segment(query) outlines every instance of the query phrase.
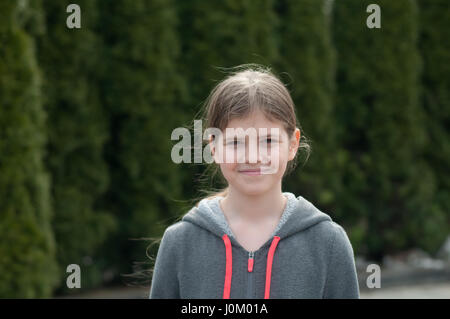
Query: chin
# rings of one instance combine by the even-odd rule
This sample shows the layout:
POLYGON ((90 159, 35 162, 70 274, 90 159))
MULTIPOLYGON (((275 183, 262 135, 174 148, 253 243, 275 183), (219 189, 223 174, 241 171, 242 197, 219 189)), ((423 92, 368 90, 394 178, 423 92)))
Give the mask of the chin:
POLYGON ((244 194, 248 196, 252 196, 261 195, 266 193, 271 189, 271 185, 250 185, 246 184, 248 185, 243 185, 235 186, 235 188, 239 190, 242 194, 244 194))

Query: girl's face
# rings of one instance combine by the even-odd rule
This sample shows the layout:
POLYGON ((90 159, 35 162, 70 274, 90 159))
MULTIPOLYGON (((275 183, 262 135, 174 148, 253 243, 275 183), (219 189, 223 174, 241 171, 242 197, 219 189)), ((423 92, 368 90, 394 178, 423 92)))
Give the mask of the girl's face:
POLYGON ((271 189, 280 185, 283 176, 287 166, 288 162, 294 158, 299 146, 300 132, 297 127, 292 137, 289 137, 280 121, 271 121, 266 118, 262 112, 256 111, 251 115, 244 118, 238 118, 231 120, 228 124, 227 129, 215 142, 211 147, 215 160, 219 165, 223 175, 228 182, 229 186, 246 195, 256 195, 265 193, 271 189), (241 134, 233 134, 233 128, 235 132, 244 132, 241 134), (227 136, 227 131, 231 133, 227 136), (222 149, 218 148, 222 144, 222 149))

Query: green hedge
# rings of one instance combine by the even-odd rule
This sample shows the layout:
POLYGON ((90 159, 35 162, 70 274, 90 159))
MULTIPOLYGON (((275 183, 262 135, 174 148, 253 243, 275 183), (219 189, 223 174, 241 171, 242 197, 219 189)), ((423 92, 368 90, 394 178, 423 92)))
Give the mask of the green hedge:
POLYGON ((424 125, 428 134, 428 141, 425 146, 424 156, 430 168, 433 169, 434 177, 433 199, 428 203, 429 213, 425 218, 425 222, 421 227, 426 227, 429 233, 434 233, 434 235, 421 238, 422 244, 432 250, 443 241, 446 235, 450 233, 450 198, 449 194, 450 184, 450 161, 450 133, 448 129, 450 125, 450 66, 448 62, 450 57, 450 45, 448 41, 450 31, 448 27, 450 19, 450 7, 447 1, 443 0, 426 1, 419 0, 419 20, 420 28, 419 47, 423 62, 421 101, 423 105, 425 113, 424 125))
POLYGON ((97 33, 98 15, 97 1, 89 0, 76 1, 81 9, 81 29, 69 29, 66 25, 66 19, 69 15, 65 9, 72 1, 66 1, 45 1, 43 5, 46 32, 37 38, 39 62, 43 71, 44 78, 45 106, 49 119, 47 124, 49 139, 46 164, 52 176, 52 188, 55 215, 53 226, 57 243, 57 254, 58 262, 64 271, 60 273, 61 289, 65 288, 65 280, 68 275, 65 271, 68 264, 78 264, 81 268, 81 289, 88 288, 102 284, 102 268, 94 256, 99 248, 117 226, 117 222, 108 210, 98 207, 98 201, 105 192, 110 182, 107 164, 103 157, 103 149, 109 134, 109 125, 106 112, 100 100, 99 87, 101 64, 102 66, 101 39, 97 33))
POLYGON ((339 173, 336 161, 339 158, 337 152, 336 134, 327 134, 329 129, 338 127, 333 114, 334 108, 333 101, 335 65, 335 51, 331 41, 331 7, 329 1, 323 0, 309 0, 303 1, 286 0, 278 2, 277 12, 281 21, 278 32, 279 36, 280 56, 278 69, 286 73, 283 79, 288 86, 295 104, 302 137, 301 142, 306 141, 309 145, 311 150, 308 158, 307 149, 300 149, 296 170, 286 178, 285 187, 297 194, 301 194, 336 218, 334 208, 339 202, 336 193, 339 186, 339 173))
POLYGON ((107 72, 102 75, 102 103, 107 112, 110 125, 110 138, 105 150, 111 176, 110 186, 102 201, 103 205, 115 215, 121 225, 105 246, 101 255, 109 267, 109 271, 115 275, 132 273, 132 263, 145 261, 148 242, 132 240, 145 237, 161 235, 167 224, 167 219, 179 214, 173 200, 181 197, 178 167, 170 160, 172 143, 169 136, 177 120, 177 114, 183 114, 182 105, 179 104, 182 82, 176 68, 179 47, 175 29, 177 21, 173 5, 170 1, 156 0, 150 1, 146 0, 126 1, 122 0, 100 4, 100 24, 106 26, 100 30, 104 43, 103 61, 107 72))
POLYGON ((52 210, 49 177, 44 167, 43 158, 45 154, 46 132, 46 114, 42 106, 41 78, 36 59, 33 40, 25 31, 29 9, 24 2, 21 7, 17 1, 3 1, 0 5, 0 192, 0 298, 43 298, 50 296, 57 282, 57 265, 55 261, 55 243, 51 226, 52 210))
POLYGON ((381 29, 370 29, 365 25, 368 14, 361 14, 372 1, 337 1, 335 7, 334 38, 338 53, 337 95, 337 111, 340 126, 344 129, 340 143, 347 152, 346 163, 342 168, 344 180, 339 207, 343 215, 358 220, 360 235, 359 241, 360 251, 378 260, 385 254, 417 246, 432 250, 441 242, 444 226, 441 219, 430 208, 434 191, 433 172, 424 158, 424 146, 429 142, 426 134, 424 113, 419 100, 421 62, 418 49, 418 12, 416 2, 412 0, 392 1, 378 1, 381 11, 381 29))

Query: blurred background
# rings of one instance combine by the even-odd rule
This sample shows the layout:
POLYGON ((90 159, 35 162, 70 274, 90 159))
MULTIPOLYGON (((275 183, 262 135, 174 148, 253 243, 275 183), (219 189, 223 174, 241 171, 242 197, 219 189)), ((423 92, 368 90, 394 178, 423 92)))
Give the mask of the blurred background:
POLYGON ((354 248, 362 298, 450 298, 450 60, 450 7, 447 0, 232 0, 216 1, 194 0, 0 0, 0 298, 147 298, 150 285, 152 260, 158 250, 157 239, 203 195, 202 190, 222 187, 221 181, 205 176, 206 164, 174 164, 171 159, 171 130, 192 124, 213 86, 227 75, 222 69, 246 63, 257 63, 271 68, 292 93, 303 134, 309 138, 312 152, 308 159, 300 158, 297 169, 285 178, 283 190, 303 196, 345 228, 354 248), (367 28, 367 6, 373 2, 381 7, 381 28, 367 28), (81 288, 67 289, 67 265, 78 264, 81 270, 81 288), (77 3, 81 9, 81 29, 67 27, 68 4, 77 3), (381 288, 367 288, 368 264, 381 265, 381 288))

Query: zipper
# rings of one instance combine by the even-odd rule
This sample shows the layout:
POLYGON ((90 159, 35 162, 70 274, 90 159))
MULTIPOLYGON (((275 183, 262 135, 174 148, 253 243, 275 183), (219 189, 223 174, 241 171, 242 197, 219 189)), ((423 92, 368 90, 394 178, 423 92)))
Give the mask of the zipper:
POLYGON ((251 251, 248 254, 248 261, 247 270, 248 276, 247 274, 248 279, 247 290, 247 299, 252 299, 253 297, 253 274, 254 258, 255 252, 251 251))

